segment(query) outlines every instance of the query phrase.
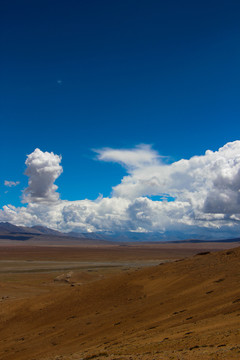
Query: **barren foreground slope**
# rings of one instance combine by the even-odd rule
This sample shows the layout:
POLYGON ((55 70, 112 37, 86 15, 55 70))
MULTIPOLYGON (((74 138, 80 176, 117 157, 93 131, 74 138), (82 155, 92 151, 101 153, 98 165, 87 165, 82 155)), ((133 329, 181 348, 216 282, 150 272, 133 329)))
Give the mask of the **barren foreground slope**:
MULTIPOLYGON (((0 310, 1 321, 0 326, 0 360, 54 360, 107 359, 199 359, 240 359, 240 248, 213 253, 196 255, 189 258, 142 269, 130 269, 106 276, 95 277, 93 281, 87 282, 76 280, 71 282, 67 279, 51 287, 47 286, 50 274, 45 274, 40 282, 36 276, 40 290, 15 299, 2 299, 0 310)), ((34 273, 29 275, 30 283, 34 280, 34 273)), ((5 286, 3 281, 0 288, 5 286)), ((17 282, 13 286, 17 287, 17 282)))

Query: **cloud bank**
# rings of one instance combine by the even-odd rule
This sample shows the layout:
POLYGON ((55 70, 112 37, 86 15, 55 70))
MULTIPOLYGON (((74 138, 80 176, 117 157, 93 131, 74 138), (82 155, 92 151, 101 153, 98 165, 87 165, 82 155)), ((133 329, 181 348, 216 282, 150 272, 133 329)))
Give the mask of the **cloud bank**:
POLYGON ((55 181, 62 173, 61 156, 46 152, 37 149, 27 157, 26 164, 27 168, 25 173, 29 178, 28 187, 24 192, 24 201, 28 202, 27 206, 17 208, 11 205, 4 206, 0 213, 0 220, 11 222, 15 224, 28 226, 39 224, 63 231, 78 231, 82 232, 111 231, 159 232, 165 236, 177 237, 181 233, 189 237, 193 236, 213 238, 232 236, 238 236, 240 228, 240 141, 235 141, 227 144, 215 152, 207 150, 205 154, 167 164, 159 154, 148 145, 140 145, 132 149, 115 149, 107 148, 96 150, 98 160, 119 163, 125 168, 127 173, 118 185, 113 187, 111 196, 104 198, 99 198, 94 201, 88 200, 80 200, 74 201, 60 200, 55 181))

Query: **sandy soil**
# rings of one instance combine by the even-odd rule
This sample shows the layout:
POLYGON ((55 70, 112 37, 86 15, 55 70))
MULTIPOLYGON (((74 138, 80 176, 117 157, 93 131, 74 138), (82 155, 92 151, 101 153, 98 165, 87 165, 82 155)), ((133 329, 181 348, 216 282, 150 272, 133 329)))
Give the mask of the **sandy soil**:
POLYGON ((195 253, 217 250, 230 244, 206 244, 202 246, 198 244, 168 245, 161 246, 151 245, 76 247, 53 246, 49 244, 44 246, 9 244, 4 243, 0 247, 0 360, 52 360, 109 359, 114 360, 159 359, 240 359, 240 248, 225 250, 199 255, 195 253))
POLYGON ((190 256, 202 251, 214 251, 227 249, 239 246, 240 243, 189 243, 140 243, 106 244, 102 245, 93 243, 85 243, 80 241, 62 240, 62 238, 58 241, 45 240, 37 241, 18 241, 0 240, 0 260, 41 260, 80 261, 128 261, 170 259, 176 259, 190 256))

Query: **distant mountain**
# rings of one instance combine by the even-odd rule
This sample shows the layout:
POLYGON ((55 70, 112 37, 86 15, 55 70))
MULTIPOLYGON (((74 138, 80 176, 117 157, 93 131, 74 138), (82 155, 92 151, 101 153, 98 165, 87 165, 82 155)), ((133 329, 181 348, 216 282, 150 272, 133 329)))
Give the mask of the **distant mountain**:
POLYGON ((12 223, 4 222, 0 222, 0 233, 3 234, 22 234, 41 235, 51 235, 62 236, 66 236, 66 234, 40 225, 38 225, 30 227, 17 226, 10 224, 12 223))
POLYGON ((11 224, 12 223, 6 222, 0 222, 0 233, 19 233, 23 232, 21 228, 21 227, 16 226, 11 224))
POLYGON ((48 235, 65 236, 66 236, 66 234, 55 230, 51 229, 50 228, 39 225, 34 225, 36 226, 33 226, 29 229, 34 229, 32 230, 39 232, 41 234, 48 235))
POLYGON ((67 234, 68 236, 81 237, 81 238, 96 239, 108 241, 123 242, 157 242, 180 243, 193 243, 216 242, 240 242, 240 238, 233 238, 227 239, 229 238, 222 239, 198 237, 197 234, 192 234, 193 236, 187 239, 185 234, 180 232, 177 233, 173 232, 164 233, 164 234, 156 232, 145 233, 133 232, 127 231, 129 232, 112 232, 90 233, 81 233, 71 232, 67 234))
POLYGON ((8 222, 0 222, 0 239, 8 236, 8 238, 16 238, 16 235, 19 235, 22 239, 24 236, 31 239, 31 236, 47 236, 72 238, 84 240, 94 240, 116 242, 157 242, 180 243, 190 243, 217 242, 240 242, 240 238, 221 239, 207 238, 199 238, 196 234, 196 237, 193 233, 190 239, 186 239, 183 233, 169 232, 164 234, 155 232, 150 233, 126 232, 116 232, 82 233, 71 231, 73 232, 65 233, 40 225, 36 225, 31 227, 16 226, 8 222))
POLYGON ((164 241, 168 240, 164 237, 163 237, 161 233, 148 233, 126 232, 113 232, 109 231, 105 232, 104 231, 100 232, 82 233, 72 231, 72 232, 65 233, 65 235, 73 237, 89 239, 95 239, 111 241, 118 241, 122 242, 135 241, 150 241, 154 242, 159 241, 164 241))
POLYGON ((68 236, 77 238, 92 239, 105 240, 109 240, 105 234, 103 233, 93 233, 95 232, 87 233, 72 232, 74 231, 66 233, 61 233, 65 236, 68 236))

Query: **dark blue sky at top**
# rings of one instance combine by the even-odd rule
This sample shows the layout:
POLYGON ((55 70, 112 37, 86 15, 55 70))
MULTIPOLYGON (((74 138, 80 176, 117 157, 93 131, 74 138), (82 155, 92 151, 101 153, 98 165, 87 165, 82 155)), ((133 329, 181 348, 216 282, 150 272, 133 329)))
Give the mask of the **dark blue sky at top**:
POLYGON ((19 204, 20 190, 27 185, 27 178, 23 175, 26 156, 38 147, 43 151, 52 151, 63 156, 62 164, 64 171, 58 181, 61 198, 71 200, 87 198, 94 199, 101 193, 105 196, 109 195, 113 186, 119 183, 125 171, 118 165, 95 161, 91 149, 104 147, 129 148, 141 143, 151 144, 162 155, 170 156, 171 161, 202 154, 208 149, 216 150, 227 142, 239 139, 240 121, 239 85, 240 81, 240 1, 131 1, 100 1, 62 0, 8 1, 1 0, 0 31, 1 40, 0 73, 1 170, 0 185, 2 206, 6 203, 19 204), (21 184, 4 195, 3 180, 20 180, 21 184))

